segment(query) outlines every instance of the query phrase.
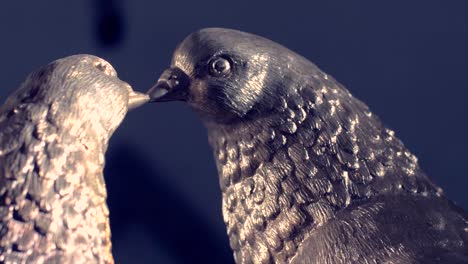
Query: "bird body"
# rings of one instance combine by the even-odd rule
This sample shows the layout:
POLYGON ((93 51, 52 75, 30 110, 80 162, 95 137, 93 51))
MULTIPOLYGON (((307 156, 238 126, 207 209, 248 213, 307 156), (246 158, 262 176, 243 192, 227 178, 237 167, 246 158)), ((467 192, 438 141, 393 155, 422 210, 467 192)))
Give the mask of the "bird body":
POLYGON ((109 213, 106 203, 107 194, 103 177, 104 157, 109 138, 123 119, 130 105, 130 98, 138 97, 128 84, 118 79, 115 71, 110 64, 99 58, 89 55, 75 55, 55 61, 32 73, 15 93, 10 96, 0 110, 0 263, 113 263, 110 238, 109 213))
POLYGON ((389 129, 360 101, 351 95, 347 89, 308 60, 265 38, 234 30, 214 28, 201 30, 188 36, 175 51, 170 69, 164 72, 155 86, 148 92, 154 101, 184 100, 199 114, 207 129, 209 141, 214 151, 223 198, 222 210, 236 263, 468 263, 468 215, 446 199, 441 188, 431 182, 418 164, 417 159, 389 129))

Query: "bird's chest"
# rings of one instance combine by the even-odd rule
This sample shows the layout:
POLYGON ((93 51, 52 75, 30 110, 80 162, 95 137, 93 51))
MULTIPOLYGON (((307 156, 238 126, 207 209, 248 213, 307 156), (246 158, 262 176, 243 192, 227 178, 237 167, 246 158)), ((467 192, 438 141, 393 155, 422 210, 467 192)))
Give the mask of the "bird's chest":
POLYGON ((287 150, 285 146, 285 138, 273 130, 264 130, 255 136, 251 135, 239 141, 223 140, 214 146, 223 197, 223 216, 226 224, 231 246, 234 252, 237 263, 286 263, 295 253, 299 243, 304 239, 300 228, 311 224, 306 215, 301 209, 301 203, 308 199, 295 197, 304 193, 296 192, 298 184, 292 181, 295 177, 289 177, 293 172, 293 165, 286 160, 285 154, 287 150))
POLYGON ((274 191, 282 186, 266 180, 257 174, 252 177, 230 187, 223 194, 223 199, 222 210, 230 241, 231 248, 233 249, 237 263, 287 263, 288 259, 295 255, 298 246, 304 237, 300 229, 307 225, 307 217, 300 208, 300 205, 295 202, 293 195, 286 193, 280 193, 274 191))

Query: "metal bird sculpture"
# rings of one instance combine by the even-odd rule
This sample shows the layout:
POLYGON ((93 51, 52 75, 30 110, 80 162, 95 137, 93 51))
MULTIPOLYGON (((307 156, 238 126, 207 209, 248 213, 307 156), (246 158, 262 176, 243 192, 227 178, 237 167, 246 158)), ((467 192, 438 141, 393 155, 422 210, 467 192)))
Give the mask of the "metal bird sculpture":
POLYGON ((20 88, 9 97, 0 109, 0 263, 113 263, 110 238, 109 213, 106 200, 107 193, 103 176, 104 156, 109 138, 122 121, 129 108, 135 107, 148 101, 148 96, 134 92, 130 86, 117 78, 117 73, 109 63, 102 59, 89 55, 76 55, 54 61, 29 75, 20 88))
POLYGON ((451 203, 418 165, 417 159, 403 144, 368 108, 364 103, 352 96, 346 88, 305 58, 270 40, 251 34, 229 29, 211 28, 201 30, 188 36, 175 50, 170 68, 163 72, 157 83, 148 92, 153 102, 179 100, 186 101, 200 116, 207 129, 210 143, 214 151, 223 198, 222 211, 235 261, 241 263, 468 263, 468 218, 465 212, 451 203))

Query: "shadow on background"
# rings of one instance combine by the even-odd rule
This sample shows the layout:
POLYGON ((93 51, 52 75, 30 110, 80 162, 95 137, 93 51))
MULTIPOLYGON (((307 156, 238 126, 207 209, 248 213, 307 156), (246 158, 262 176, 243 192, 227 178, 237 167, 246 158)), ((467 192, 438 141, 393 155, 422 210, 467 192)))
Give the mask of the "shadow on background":
POLYGON ((125 35, 125 23, 123 14, 122 9, 120 5, 119 0, 95 0, 91 2, 94 3, 95 30, 95 37, 100 47, 105 48, 113 48, 121 43, 125 35))
MULTIPOLYGON (((110 191, 108 198, 108 203, 111 214, 112 240, 120 240, 128 227, 134 225, 140 225, 149 232, 149 235, 161 241, 160 248, 177 263, 233 263, 227 237, 216 235, 209 224, 200 219, 199 214, 177 195, 171 184, 163 181, 158 176, 164 173, 151 168, 145 158, 136 150, 128 146, 122 145, 115 148, 107 157, 105 175, 107 187, 110 191)), ((121 258, 127 258, 123 254, 114 250, 116 262, 121 263, 130 263, 125 261, 117 261, 121 258)), ((131 243, 136 242, 127 243, 127 247, 132 247, 131 243)))

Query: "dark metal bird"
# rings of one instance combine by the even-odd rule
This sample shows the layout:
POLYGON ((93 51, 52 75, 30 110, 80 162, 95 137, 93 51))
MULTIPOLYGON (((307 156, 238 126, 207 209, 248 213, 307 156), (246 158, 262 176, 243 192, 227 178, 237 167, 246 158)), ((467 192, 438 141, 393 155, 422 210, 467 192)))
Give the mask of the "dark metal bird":
POLYGON ((148 92, 153 101, 185 100, 200 116, 206 127, 216 160, 223 197, 222 210, 236 263, 468 263, 468 215, 447 200, 440 187, 431 182, 419 166, 416 158, 388 128, 360 101, 352 96, 347 89, 306 59, 280 45, 259 36, 228 29, 213 28, 201 30, 190 35, 176 48, 170 68, 164 71, 156 85, 148 92))
POLYGON ((129 108, 135 107, 147 101, 147 96, 134 92, 130 86, 117 78, 117 73, 109 63, 97 57, 89 55, 75 55, 55 61, 30 74, 18 90, 8 98, 0 110, 0 263, 112 263, 109 218, 109 212, 106 203, 106 190, 103 176, 104 156, 110 136, 122 121, 129 108))

